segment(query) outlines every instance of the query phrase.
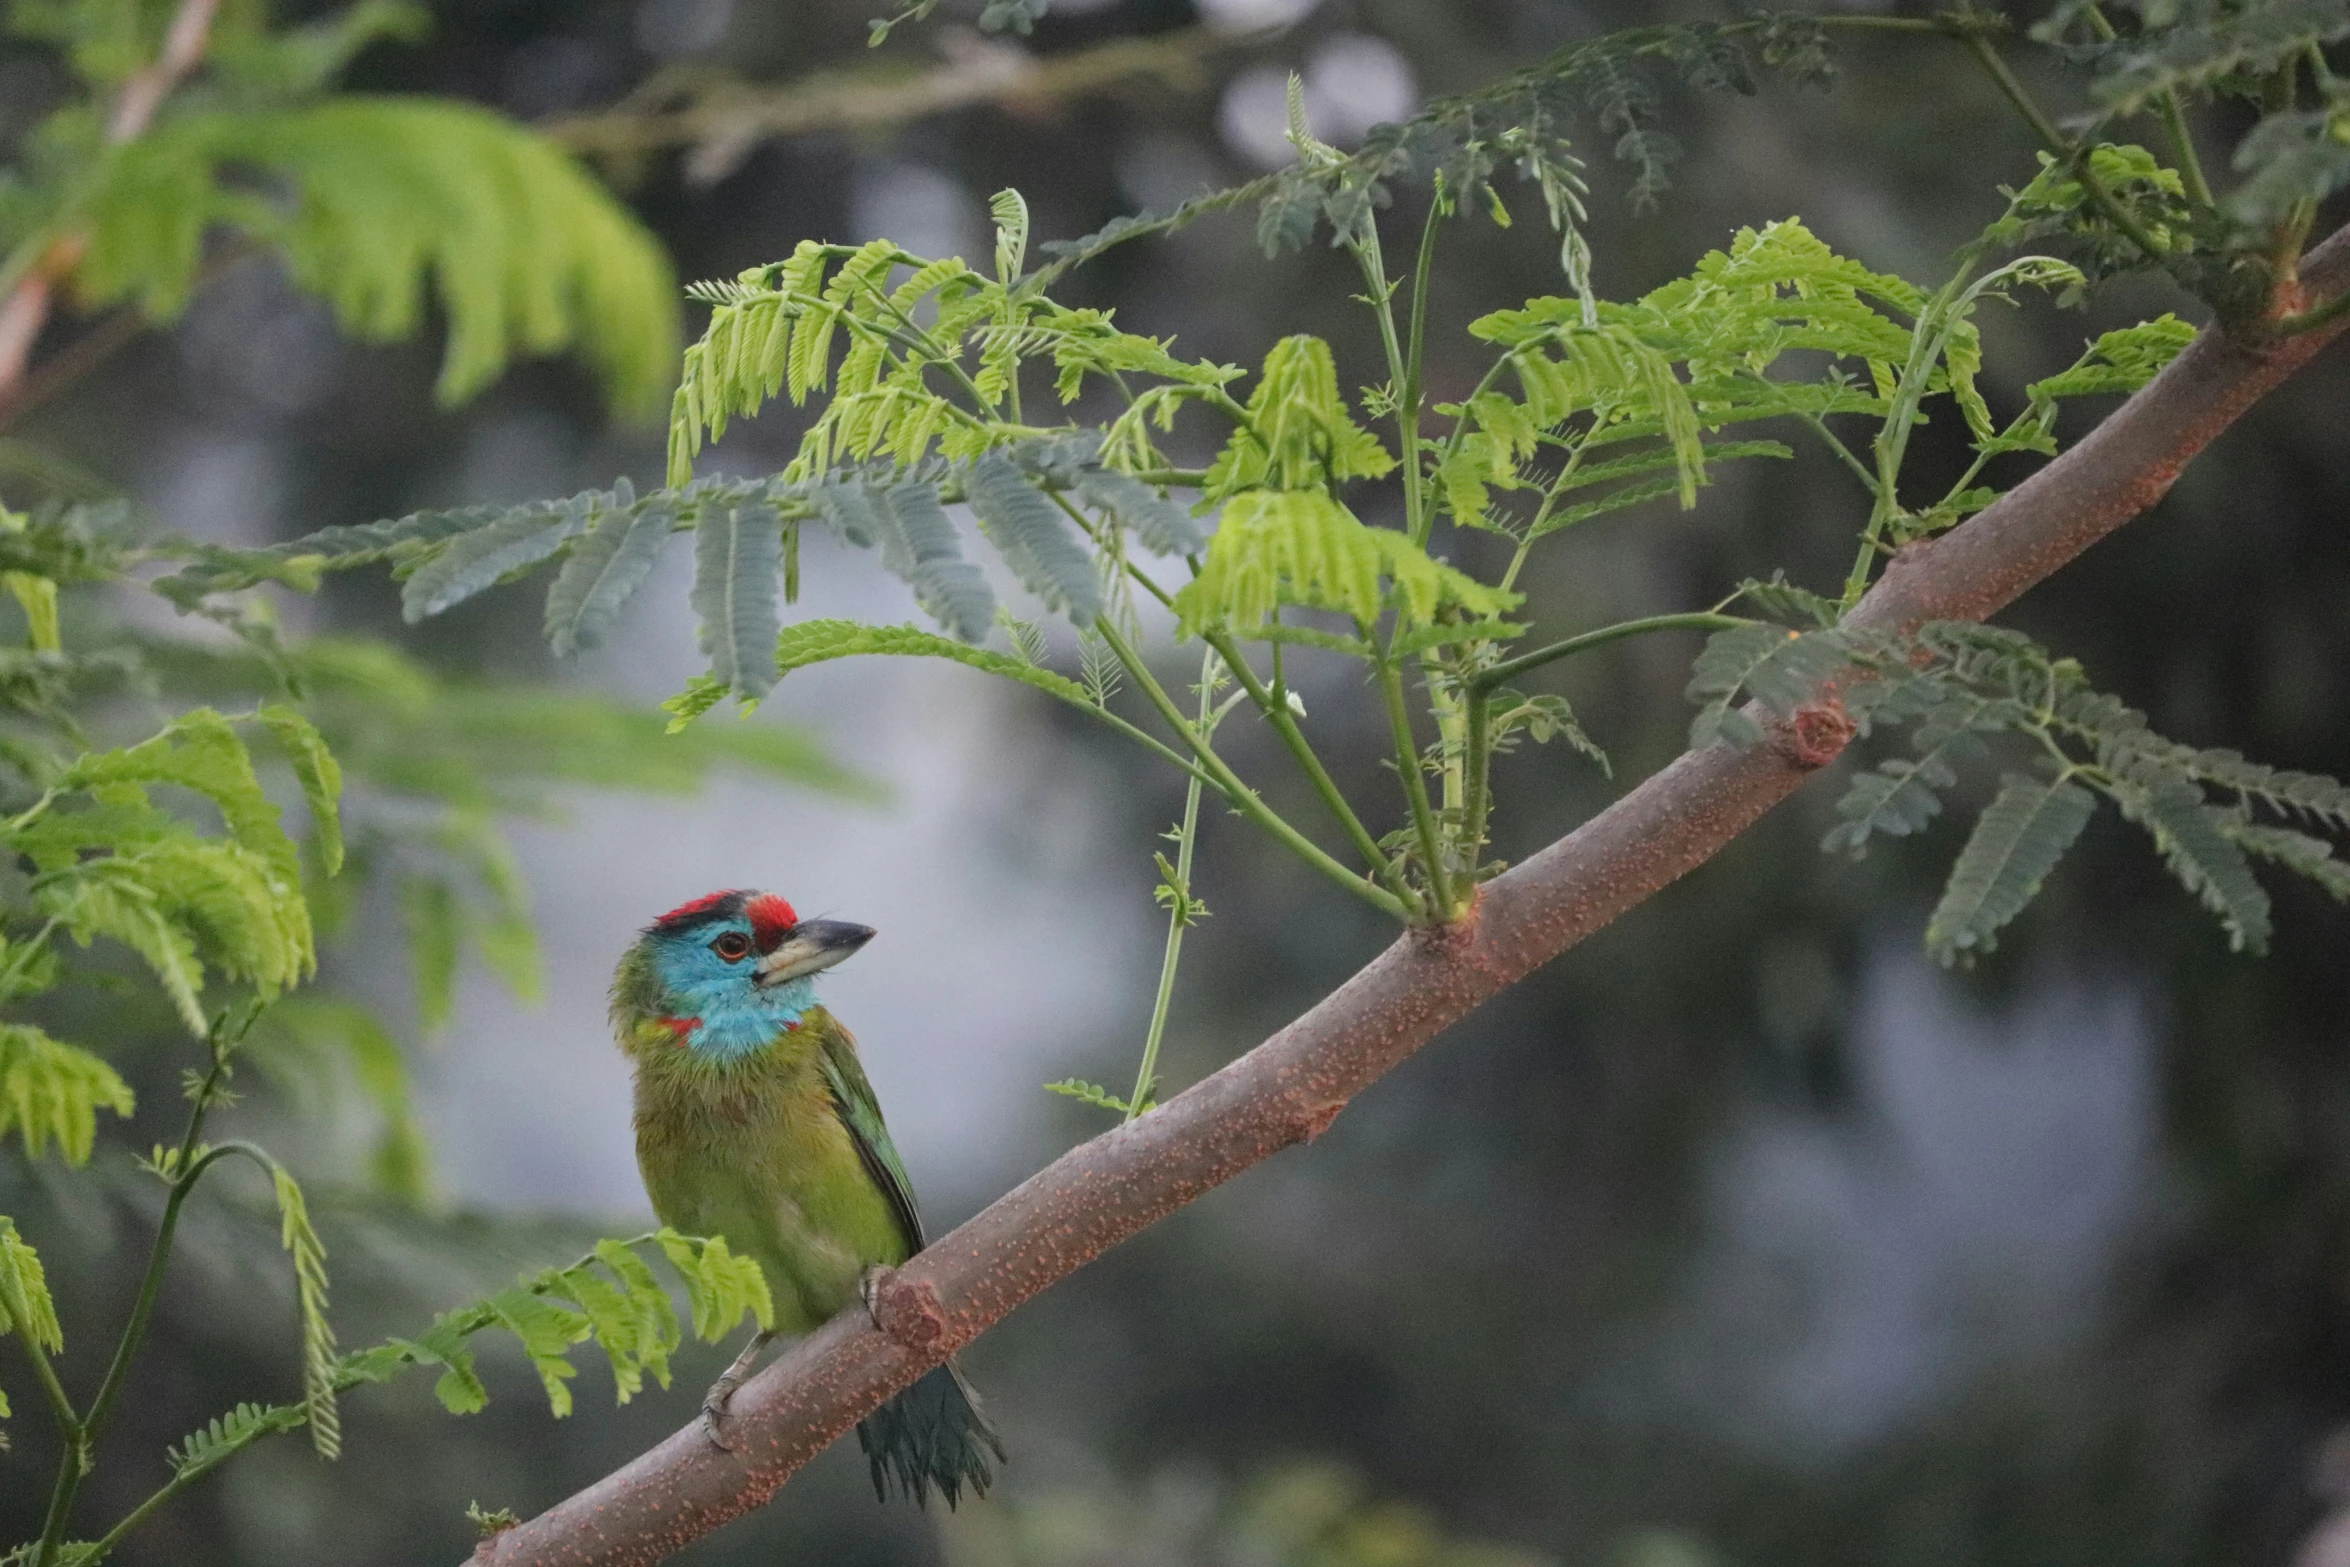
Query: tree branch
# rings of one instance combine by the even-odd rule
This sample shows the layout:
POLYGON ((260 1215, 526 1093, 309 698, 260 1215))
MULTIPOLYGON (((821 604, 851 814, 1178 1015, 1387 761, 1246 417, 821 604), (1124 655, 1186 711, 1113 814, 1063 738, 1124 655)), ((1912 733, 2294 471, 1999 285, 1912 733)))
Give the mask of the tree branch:
POLYGON ((758 87, 728 78, 697 84, 674 75, 655 79, 613 108, 554 120, 540 127, 550 137, 582 153, 611 156, 689 145, 688 176, 698 183, 712 183, 729 175, 761 140, 831 130, 870 129, 984 104, 1031 110, 1062 100, 1090 95, 1139 77, 1157 77, 1180 89, 1199 85, 1204 61, 1215 52, 1260 44, 1279 30, 1234 35, 1194 28, 1155 37, 1120 39, 1039 59, 1014 45, 991 40, 964 41, 942 65, 913 74, 886 66, 814 73, 781 87, 758 87), (661 100, 683 96, 684 107, 668 107, 661 100))
MULTIPOLYGON (((1817 749, 1778 740, 1740 749, 1719 744, 1685 754, 1586 824, 1488 885, 1472 917, 1448 929, 1407 934, 1290 1027, 1157 1110, 1074 1149, 886 1278, 877 1296, 878 1331, 862 1310, 843 1313, 740 1390, 729 1412, 733 1452, 717 1451, 694 1425, 536 1518, 483 1542, 475 1559, 505 1567, 651 1563, 763 1502, 799 1467, 888 1397, 1033 1296, 1106 1250, 1280 1150, 1320 1134, 1354 1096, 1464 1014, 1707 860, 1829 759, 1817 749)), ((2253 346, 2212 329, 2086 438, 1995 504, 1942 538, 1905 547, 1849 618, 1878 628, 1989 616, 2162 497, 2187 463, 2266 392, 2305 363, 2350 321, 2337 317, 2325 329, 2253 346)), ((2316 303, 2350 288, 2350 228, 2308 256, 2304 280, 2316 303)))

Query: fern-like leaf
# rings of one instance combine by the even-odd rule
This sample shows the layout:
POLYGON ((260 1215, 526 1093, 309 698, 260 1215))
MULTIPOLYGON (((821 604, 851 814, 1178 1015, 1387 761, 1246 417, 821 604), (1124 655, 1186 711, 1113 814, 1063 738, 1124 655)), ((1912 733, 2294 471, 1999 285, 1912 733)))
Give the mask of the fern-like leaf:
POLYGON ((565 656, 598 646, 613 618, 648 576, 677 522, 675 504, 655 497, 635 505, 633 493, 623 491, 573 547, 547 596, 544 630, 556 655, 565 656))
POLYGON ((2147 786, 2126 784, 2114 793, 2125 814, 2148 831, 2175 879, 2219 919, 2228 934, 2231 950, 2263 953, 2271 931, 2270 900, 2253 875, 2233 830, 2233 819, 2205 802, 2199 789, 2182 779, 2164 779, 2147 786))
POLYGON ((1452 605, 1476 617, 1499 617, 1521 601, 1520 595, 1492 588, 1428 556, 1399 531, 1367 526, 1323 490, 1252 490, 1230 499, 1198 576, 1176 594, 1174 603, 1185 632, 1218 629, 1254 636, 1266 628, 1281 605, 1292 604, 1342 613, 1368 625, 1392 602, 1402 627, 1414 628, 1432 623, 1439 608, 1452 605))
POLYGON ((457 536, 432 554, 407 578, 402 595, 403 618, 411 625, 438 614, 495 585, 511 574, 548 558, 566 543, 585 520, 586 505, 578 501, 544 503, 515 508, 484 526, 457 536))
POLYGON ((2285 867, 2309 879, 2338 901, 2350 902, 2350 864, 2334 854, 2332 846, 2324 840, 2294 830, 2224 819, 2219 825, 2227 837, 2245 852, 2285 867))
POLYGON ((65 1342, 38 1253, 24 1240, 9 1217, 0 1214, 0 1336, 14 1332, 51 1354, 61 1351, 65 1342))
POLYGON ((0 1023, 0 1138, 15 1130, 28 1157, 40 1158, 53 1140, 68 1165, 85 1165, 93 1152, 97 1111, 103 1107, 124 1118, 134 1113, 134 1093, 110 1065, 87 1051, 54 1039, 30 1024, 0 1023))
POLYGON ((245 1447, 266 1436, 299 1428, 308 1420, 305 1405, 264 1406, 241 1402, 231 1412, 214 1418, 167 1451, 167 1459, 176 1479, 185 1481, 211 1470, 245 1447))
POLYGON ((983 639, 993 621, 994 597, 977 567, 963 558, 957 536, 934 484, 916 478, 865 492, 872 503, 867 518, 881 544, 884 566, 912 586, 918 604, 951 631, 973 644, 983 639))
POLYGON ((1063 612, 1079 627, 1088 626, 1100 611, 1102 602, 1099 575, 1092 557, 1073 537, 1070 523, 1051 499, 1038 490, 1003 451, 988 451, 970 465, 965 482, 968 501, 981 526, 1023 584, 1049 607, 1063 612))
POLYGON ((517 353, 551 353, 578 344, 598 367, 617 407, 650 411, 675 373, 678 335, 676 288, 660 247, 569 155, 543 137, 484 110, 443 100, 347 94, 292 110, 203 110, 169 121, 110 159, 89 198, 90 242, 77 279, 87 297, 103 302, 136 298, 149 316, 168 321, 186 304, 202 261, 204 232, 215 221, 231 223, 281 251, 298 286, 329 301, 346 330, 377 341, 407 338, 423 323, 428 280, 450 321, 438 395, 452 404, 479 392, 517 353), (291 205, 256 200, 234 171, 260 169, 291 186, 291 205))
POLYGON ((340 1455, 341 1436, 336 1393, 339 1367, 333 1330, 327 1316, 328 1288, 324 1247, 312 1225, 301 1189, 284 1167, 271 1163, 270 1170, 281 1219, 281 1243, 294 1263, 302 1336, 304 1401, 302 1408, 317 1453, 329 1460, 340 1455))
POLYGON ((345 850, 340 818, 341 768, 316 727, 305 717, 282 705, 273 704, 262 707, 258 713, 292 766, 310 812, 312 829, 325 875, 332 877, 341 871, 345 850))
POLYGON ((778 628, 776 597, 782 550, 780 526, 774 508, 756 503, 739 503, 706 509, 697 528, 696 571, 690 602, 700 621, 700 647, 711 662, 711 675, 748 704, 763 698, 778 677, 772 655, 778 628))
POLYGON ((721 1237, 696 1238, 665 1228, 657 1232, 654 1239, 686 1285, 696 1333, 710 1343, 723 1336, 746 1314, 752 1316, 762 1330, 773 1327, 774 1309, 764 1274, 756 1260, 733 1254, 721 1237))
POLYGON ((1078 705, 1090 705, 1090 697, 1082 686, 1031 661, 922 630, 914 626, 877 627, 845 620, 832 619, 799 622, 784 628, 777 645, 777 663, 783 674, 837 658, 868 655, 931 657, 945 659, 1022 683, 1078 705))
POLYGON ((1984 810, 1952 870, 1942 898, 1929 920, 1925 939, 1930 952, 1946 964, 1994 949, 1998 932, 2026 906, 2087 823, 2094 809, 2094 797, 2073 783, 2046 784, 2023 775, 2009 774, 1991 805, 1984 810))

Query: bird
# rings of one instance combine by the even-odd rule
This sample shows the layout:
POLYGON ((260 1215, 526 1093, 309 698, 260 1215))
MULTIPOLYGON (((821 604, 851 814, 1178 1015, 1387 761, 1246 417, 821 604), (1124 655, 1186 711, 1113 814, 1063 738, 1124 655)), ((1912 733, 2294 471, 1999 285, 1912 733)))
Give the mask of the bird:
MULTIPOLYGON (((702 1430, 722 1450, 727 1405, 771 1337, 807 1333, 869 1294, 877 1270, 900 1266, 926 1244, 913 1190, 849 1031, 815 998, 815 976, 862 949, 876 934, 870 927, 828 919, 802 920, 788 901, 772 893, 738 889, 711 893, 670 910, 645 927, 617 966, 610 1001, 615 1033, 634 1068, 634 1119, 639 1167, 657 1218, 682 1233, 723 1238, 730 1250, 757 1260, 774 1302, 774 1325, 758 1333, 703 1400, 702 1430)), ((857 1432, 881 1500, 895 1490, 922 1506, 934 1486, 952 1510, 966 1489, 983 1497, 1006 1453, 970 1385, 950 1358, 861 1422, 857 1432)))

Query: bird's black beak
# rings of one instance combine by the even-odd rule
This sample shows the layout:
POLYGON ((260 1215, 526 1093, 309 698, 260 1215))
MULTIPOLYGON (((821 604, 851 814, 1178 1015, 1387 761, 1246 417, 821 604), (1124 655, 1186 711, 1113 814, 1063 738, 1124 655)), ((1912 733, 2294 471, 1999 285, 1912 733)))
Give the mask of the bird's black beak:
POLYGON ((779 945, 759 961, 756 971, 757 984, 770 987, 810 975, 834 965, 856 952, 876 935, 874 928, 847 922, 827 920, 807 920, 793 927, 779 945))

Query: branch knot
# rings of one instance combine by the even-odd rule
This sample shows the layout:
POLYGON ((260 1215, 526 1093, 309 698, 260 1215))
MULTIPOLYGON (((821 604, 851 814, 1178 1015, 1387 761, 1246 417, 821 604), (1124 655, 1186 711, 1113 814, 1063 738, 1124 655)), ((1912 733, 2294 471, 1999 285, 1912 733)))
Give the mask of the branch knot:
POLYGON ((1791 762, 1814 770, 1835 760, 1856 734, 1856 724, 1838 697, 1829 694, 1798 706, 1783 724, 1774 726, 1775 747, 1791 762))
POLYGON ((897 1345, 914 1355, 927 1357, 935 1354, 948 1332, 947 1314, 934 1284, 926 1279, 908 1279, 899 1269, 883 1267, 872 1270, 864 1291, 873 1325, 897 1345))

